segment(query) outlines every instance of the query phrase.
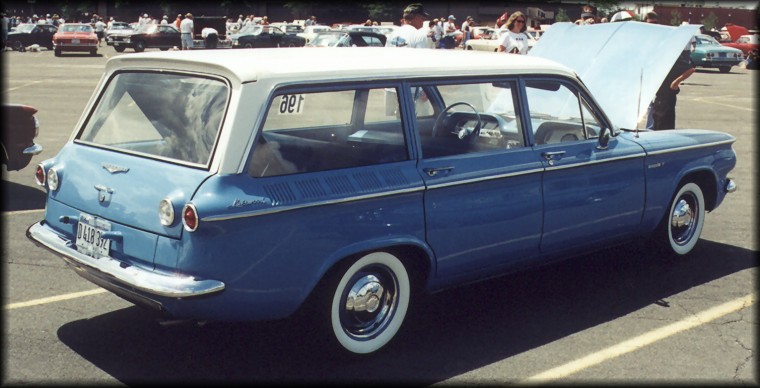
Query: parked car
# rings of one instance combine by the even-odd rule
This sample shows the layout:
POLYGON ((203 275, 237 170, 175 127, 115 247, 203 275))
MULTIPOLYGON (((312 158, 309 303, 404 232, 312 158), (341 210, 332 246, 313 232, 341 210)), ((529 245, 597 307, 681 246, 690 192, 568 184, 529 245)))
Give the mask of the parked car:
POLYGON ((287 34, 292 35, 296 35, 300 33, 304 32, 304 26, 298 24, 288 23, 280 23, 274 22, 276 23, 270 23, 270 27, 276 27, 278 28, 287 34))
POLYGON ((729 43, 722 43, 723 46, 735 48, 741 50, 745 58, 754 50, 760 48, 760 35, 754 34, 756 35, 743 35, 739 37, 736 41, 729 43))
POLYGON ((89 52, 91 56, 97 55, 98 45, 98 38, 93 28, 90 24, 80 23, 64 23, 53 36, 54 52, 55 56, 61 56, 63 51, 74 52, 89 52))
POLYGON ((14 50, 18 51, 26 47, 36 44, 41 47, 45 47, 51 51, 53 48, 52 36, 56 33, 57 29, 54 25, 46 24, 21 24, 17 26, 16 30, 8 33, 6 44, 14 50))
POLYGON ((355 30, 342 30, 340 31, 327 31, 316 34, 312 41, 305 47, 350 47, 354 46, 359 47, 384 47, 387 39, 385 35, 380 33, 355 30))
POLYGON ((493 33, 494 28, 486 26, 474 26, 476 27, 472 27, 472 34, 471 39, 487 39, 489 38, 491 33, 493 33))
POLYGON ((305 44, 309 44, 309 43, 314 37, 317 33, 322 32, 329 31, 332 29, 328 26, 322 25, 312 25, 304 27, 304 31, 296 34, 296 35, 305 38, 305 44))
MULTIPOLYGON (((470 50, 498 52, 499 46, 503 40, 504 34, 508 33, 509 29, 491 29, 486 32, 489 38, 477 39, 471 39, 465 42, 465 49, 470 50)), ((525 34, 528 40, 528 50, 529 52, 536 43, 535 32, 533 33, 526 31, 525 34)))
POLYGON ((718 68, 721 73, 728 73, 733 65, 738 65, 743 59, 743 54, 741 50, 735 48, 723 46, 710 36, 702 34, 695 35, 696 45, 694 49, 691 53, 691 58, 695 66, 706 68, 718 68))
POLYGON ((243 28, 236 34, 231 35, 232 48, 265 48, 288 47, 301 47, 305 45, 305 38, 295 35, 287 34, 278 27, 257 25, 250 25, 243 28))
POLYGON ((22 169, 29 164, 33 156, 42 152, 43 148, 34 142, 39 133, 39 122, 36 116, 37 109, 29 105, 17 104, 3 104, 3 117, 2 142, 0 145, 2 148, 2 164, 6 166, 7 170, 14 171, 22 169))
POLYGON ((159 24, 146 24, 130 34, 111 36, 112 40, 112 45, 117 52, 123 52, 127 48, 131 48, 136 52, 142 52, 148 48, 159 48, 162 52, 174 47, 181 47, 181 36, 179 31, 174 25, 168 24, 163 25, 159 24))
MULTIPOLYGON (((111 57, 91 102, 58 155, 39 164, 36 176, 48 195, 44 219, 28 228, 27 237, 60 256, 82 276, 124 298, 175 319, 233 321, 303 318, 309 326, 307 340, 321 335, 338 348, 354 354, 374 353, 394 338, 419 293, 432 292, 644 237, 672 255, 686 255, 696 247, 708 211, 714 211, 736 186, 727 174, 736 166, 733 135, 707 130, 634 130, 640 107, 628 99, 649 101, 673 62, 691 35, 665 36, 659 26, 641 24, 636 33, 657 37, 662 60, 652 61, 645 55, 630 55, 631 67, 646 64, 646 79, 609 72, 608 65, 585 73, 583 80, 570 67, 535 56, 497 55, 459 50, 413 50, 390 48, 259 49, 254 57, 242 50, 221 50, 210 56, 184 51, 111 57), (615 89, 614 116, 608 116, 585 84, 615 89)), ((592 46, 609 38, 605 28, 573 43, 592 46)), ((550 54, 568 58, 579 48, 563 42, 550 54)), ((593 59, 603 63, 621 52, 606 46, 593 59)), ((539 41, 551 46, 550 31, 539 41)))
MULTIPOLYGON (((135 30, 132 24, 125 22, 113 22, 110 28, 107 29, 105 33, 105 41, 108 46, 114 46, 114 41, 118 40, 120 42, 124 41, 124 37, 131 35, 135 30), (120 38, 116 38, 118 35, 120 38)), ((123 49, 120 51, 119 52, 123 51, 123 49)))

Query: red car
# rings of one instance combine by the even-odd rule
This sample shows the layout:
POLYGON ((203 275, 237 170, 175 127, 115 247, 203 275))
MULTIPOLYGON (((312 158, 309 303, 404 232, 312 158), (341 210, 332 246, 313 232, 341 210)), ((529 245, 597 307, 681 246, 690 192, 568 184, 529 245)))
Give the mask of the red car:
POLYGON ((34 143, 39 131, 39 123, 35 115, 37 109, 28 105, 12 104, 3 104, 3 118, 2 138, 0 158, 2 163, 6 165, 7 170, 12 171, 20 170, 29 164, 33 155, 37 155, 43 150, 42 146, 34 143))
POLYGON ((745 59, 753 50, 757 50, 760 46, 760 35, 755 34, 753 35, 743 35, 734 41, 730 43, 722 43, 722 45, 739 49, 743 52, 745 59))
POLYGON ((55 56, 60 56, 63 51, 84 52, 88 52, 93 56, 97 54, 98 38, 93 28, 90 24, 80 23, 67 23, 60 26, 58 30, 52 37, 55 56))

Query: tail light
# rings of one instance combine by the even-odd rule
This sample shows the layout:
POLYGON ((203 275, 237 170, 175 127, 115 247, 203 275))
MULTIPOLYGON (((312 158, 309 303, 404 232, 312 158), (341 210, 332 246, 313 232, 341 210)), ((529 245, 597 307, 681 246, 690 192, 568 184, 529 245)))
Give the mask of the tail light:
POLYGON ((164 198, 159 204, 159 216, 161 224, 165 226, 169 226, 173 224, 175 218, 175 214, 174 209, 172 202, 168 198, 164 198))
POLYGON ((199 222, 197 211, 195 207, 192 203, 188 203, 183 207, 182 214, 182 219, 184 226, 187 231, 192 232, 196 230, 198 226, 199 222))
POLYGON ((46 183, 46 174, 44 166, 42 164, 38 164, 35 170, 35 180, 38 185, 44 187, 46 183))
POLYGON ((47 185, 50 191, 55 191, 58 189, 59 185, 59 179, 58 172, 56 168, 51 168, 48 170, 47 177, 47 185))

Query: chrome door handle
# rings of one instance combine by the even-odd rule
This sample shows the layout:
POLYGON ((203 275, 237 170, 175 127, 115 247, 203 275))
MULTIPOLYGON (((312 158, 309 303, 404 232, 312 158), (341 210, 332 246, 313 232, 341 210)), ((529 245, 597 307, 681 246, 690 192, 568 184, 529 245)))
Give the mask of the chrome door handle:
POLYGON ((428 176, 432 177, 436 175, 440 172, 448 172, 454 169, 453 165, 452 167, 448 167, 430 168, 424 168, 423 170, 428 176))
POLYGON ((550 166, 553 166, 556 160, 560 160, 562 156, 567 152, 565 151, 552 151, 550 152, 542 152, 541 154, 547 161, 550 166))

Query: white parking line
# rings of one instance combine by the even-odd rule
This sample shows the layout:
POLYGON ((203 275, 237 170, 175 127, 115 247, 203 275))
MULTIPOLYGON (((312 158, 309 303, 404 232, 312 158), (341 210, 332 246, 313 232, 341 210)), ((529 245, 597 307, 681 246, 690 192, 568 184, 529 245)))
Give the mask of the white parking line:
POLYGON ((750 294, 695 314, 675 323, 656 329, 581 358, 532 376, 521 382, 525 384, 538 384, 563 378, 590 367, 642 348, 658 341, 690 329, 710 322, 716 319, 755 304, 756 294, 750 294))
POLYGON ((726 98, 735 97, 732 95, 728 95, 726 96, 718 96, 702 97, 694 98, 693 101, 696 101, 711 104, 718 105, 731 108, 753 112, 756 110, 752 108, 747 108, 728 104, 712 101, 709 100, 719 99, 722 100, 726 98))
POLYGON ((18 89, 24 88, 29 86, 32 85, 44 82, 44 80, 36 80, 38 81, 34 81, 20 85, 19 86, 7 89, 6 88, 6 92, 14 91, 18 89))
POLYGON ((10 310, 19 308, 30 307, 45 304, 53 303, 61 301, 94 295, 107 292, 104 288, 100 288, 87 291, 78 292, 60 295, 38 299, 25 302, 14 303, 10 304, 4 306, 4 310, 10 310))
POLYGON ((46 211, 44 210, 46 209, 29 209, 31 210, 27 210, 7 211, 2 212, 7 215, 29 214, 37 213, 46 211))

